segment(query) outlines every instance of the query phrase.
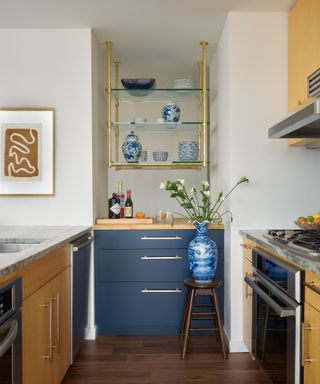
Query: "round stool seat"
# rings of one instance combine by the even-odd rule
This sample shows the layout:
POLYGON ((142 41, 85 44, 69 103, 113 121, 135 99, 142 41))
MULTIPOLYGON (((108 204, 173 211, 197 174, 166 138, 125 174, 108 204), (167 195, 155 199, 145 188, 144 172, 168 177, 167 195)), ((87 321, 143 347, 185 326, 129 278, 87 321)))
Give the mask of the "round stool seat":
POLYGON ((184 285, 189 288, 198 289, 215 289, 219 288, 221 284, 221 280, 217 280, 217 279, 210 281, 212 282, 205 283, 197 282, 192 278, 188 278, 184 280, 184 285))

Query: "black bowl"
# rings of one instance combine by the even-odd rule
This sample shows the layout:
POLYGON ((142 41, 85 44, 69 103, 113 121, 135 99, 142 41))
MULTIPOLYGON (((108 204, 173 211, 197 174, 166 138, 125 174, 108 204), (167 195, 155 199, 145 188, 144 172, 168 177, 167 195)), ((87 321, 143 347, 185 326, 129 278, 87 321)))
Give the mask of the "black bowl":
POLYGON ((125 89, 150 89, 154 87, 155 85, 155 79, 153 78, 141 78, 139 79, 121 79, 121 82, 125 89))

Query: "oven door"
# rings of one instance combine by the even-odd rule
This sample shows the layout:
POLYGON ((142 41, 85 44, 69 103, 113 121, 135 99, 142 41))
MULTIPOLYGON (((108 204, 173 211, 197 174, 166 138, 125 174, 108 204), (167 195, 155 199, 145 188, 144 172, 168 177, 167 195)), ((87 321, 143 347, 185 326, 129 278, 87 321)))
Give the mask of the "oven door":
POLYGON ((2 324, 0 326, 0 384, 22 384, 22 371, 21 348, 21 311, 19 311, 8 319, 2 324))
POLYGON ((252 278, 248 276, 245 279, 246 283, 252 288, 253 292, 252 337, 252 351, 254 356, 270 379, 272 383, 283 384, 300 384, 300 346, 301 306, 284 292, 275 286, 267 279, 262 276, 259 272, 255 271, 252 278))

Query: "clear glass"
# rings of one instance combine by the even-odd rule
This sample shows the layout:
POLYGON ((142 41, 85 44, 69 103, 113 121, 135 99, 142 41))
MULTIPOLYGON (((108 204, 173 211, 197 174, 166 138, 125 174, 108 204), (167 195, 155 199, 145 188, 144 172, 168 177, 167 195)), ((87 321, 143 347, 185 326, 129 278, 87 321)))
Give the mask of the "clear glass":
POLYGON ((157 101, 166 102, 169 100, 175 102, 189 101, 192 102, 198 101, 199 93, 203 90, 196 88, 183 88, 179 89, 163 88, 158 88, 154 89, 112 89, 112 95, 114 99, 118 98, 120 102, 153 102, 157 101))
POLYGON ((119 123, 113 122, 112 125, 113 129, 118 128, 122 131, 126 131, 130 132, 132 129, 136 129, 136 133, 141 132, 176 132, 180 131, 189 132, 196 132, 202 124, 202 122, 196 121, 191 121, 193 122, 185 121, 187 122, 169 123, 148 122, 145 124, 137 124, 133 122, 117 122, 119 123))

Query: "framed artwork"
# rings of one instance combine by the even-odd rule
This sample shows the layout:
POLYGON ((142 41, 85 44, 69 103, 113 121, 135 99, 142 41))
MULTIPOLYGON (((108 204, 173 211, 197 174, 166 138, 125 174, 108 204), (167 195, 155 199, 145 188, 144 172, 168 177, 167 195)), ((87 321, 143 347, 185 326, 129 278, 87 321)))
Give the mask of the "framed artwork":
POLYGON ((55 171, 55 109, 0 109, 0 189, 0 195, 11 196, 35 195, 39 196, 54 195, 55 189, 54 175, 55 171))

